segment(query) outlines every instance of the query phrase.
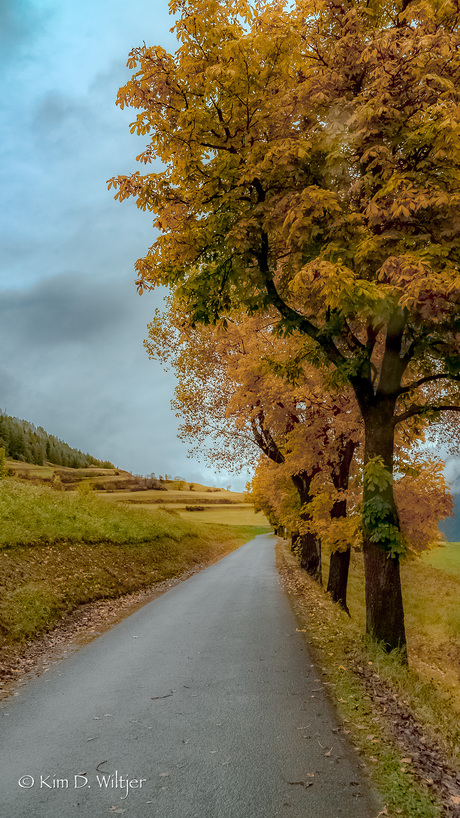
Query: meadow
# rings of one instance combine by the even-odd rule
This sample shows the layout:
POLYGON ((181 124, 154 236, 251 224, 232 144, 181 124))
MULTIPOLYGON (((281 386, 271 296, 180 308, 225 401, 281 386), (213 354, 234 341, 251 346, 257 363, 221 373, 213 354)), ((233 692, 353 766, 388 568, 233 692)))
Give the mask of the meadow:
MULTIPOLYGON (((460 543, 446 543, 426 552, 419 558, 411 558, 402 562, 401 571, 405 610, 405 620, 410 666, 426 684, 432 682, 449 697, 450 707, 460 716, 460 543)), ((351 564, 348 591, 348 602, 353 620, 363 633, 365 628, 365 611, 363 570, 361 554, 354 553, 351 564)), ((324 566, 327 571, 327 555, 324 566)))

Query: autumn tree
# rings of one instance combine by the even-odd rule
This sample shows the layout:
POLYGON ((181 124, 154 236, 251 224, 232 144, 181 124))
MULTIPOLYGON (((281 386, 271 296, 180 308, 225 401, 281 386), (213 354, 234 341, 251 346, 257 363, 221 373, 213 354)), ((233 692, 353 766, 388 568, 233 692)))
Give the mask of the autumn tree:
MULTIPOLYGON (((278 491, 287 496, 277 501, 286 511, 279 519, 296 538, 302 567, 315 579, 322 581, 320 537, 311 523, 309 505, 313 499, 312 482, 317 475, 337 493, 331 508, 332 519, 347 517, 346 495, 352 458, 363 437, 358 414, 351 392, 326 394, 319 372, 305 361, 296 366, 295 384, 282 373, 296 351, 303 354, 304 343, 301 336, 277 337, 273 331, 273 315, 252 317, 234 316, 228 319, 226 329, 200 326, 191 327, 177 301, 169 299, 167 310, 158 312, 149 326, 149 339, 145 342, 149 355, 174 368, 177 383, 173 405, 181 419, 180 434, 193 444, 192 453, 207 458, 210 463, 238 470, 243 464, 253 466, 255 446, 276 466, 278 491), (290 482, 295 487, 297 501, 292 502, 291 493, 286 487, 290 482)), ((327 588, 333 599, 346 608, 346 594, 351 542, 345 537, 332 550, 327 588)))
MULTIPOLYGON (((256 512, 262 511, 274 527, 276 532, 285 537, 289 531, 294 531, 297 526, 300 515, 300 503, 299 496, 291 480, 277 468, 277 464, 261 455, 257 463, 251 482, 248 487, 248 494, 256 512)), ((291 540, 292 551, 297 551, 297 542, 295 536, 291 540)))
POLYGON ((364 0, 299 0, 289 9, 280 4, 192 0, 172 1, 178 47, 174 56, 157 47, 134 48, 128 63, 135 73, 119 94, 118 103, 139 109, 132 130, 150 139, 139 160, 147 165, 157 156, 164 164, 164 170, 114 178, 118 199, 135 196, 138 206, 155 214, 154 226, 160 233, 145 258, 137 262, 139 290, 165 284, 175 288, 186 303, 191 322, 219 322, 235 307, 252 313, 276 308, 279 333, 299 332, 317 347, 309 359, 337 385, 348 383, 353 388, 365 428, 363 522, 367 631, 391 649, 406 647, 399 561, 404 548, 393 490, 395 428, 406 419, 458 409, 459 347, 459 230, 460 87, 459 8, 455 0, 372 1, 364 0), (426 397, 426 385, 436 383, 442 387, 435 400, 426 397))
MULTIPOLYGON (((419 457, 412 461, 411 466, 400 466, 403 470, 395 480, 394 493, 403 536, 407 546, 406 557, 418 557, 424 552, 435 547, 444 539, 438 528, 439 521, 453 514, 453 499, 445 479, 442 462, 419 457)), ((313 499, 310 505, 310 520, 323 544, 332 555, 336 549, 348 541, 359 549, 360 541, 361 516, 359 509, 362 497, 358 472, 353 475, 353 488, 348 491, 349 513, 347 517, 337 517, 331 514, 335 500, 329 486, 319 486, 313 482, 312 489, 313 499)), ((300 515, 298 500, 289 489, 288 476, 273 462, 260 457, 251 486, 251 495, 257 509, 262 510, 277 524, 292 526, 300 515)))

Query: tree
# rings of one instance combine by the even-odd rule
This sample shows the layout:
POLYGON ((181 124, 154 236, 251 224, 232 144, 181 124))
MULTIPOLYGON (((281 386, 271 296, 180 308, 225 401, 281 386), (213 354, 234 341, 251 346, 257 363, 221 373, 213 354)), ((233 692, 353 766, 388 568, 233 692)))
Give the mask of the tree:
MULTIPOLYGON (((275 463, 260 455, 251 483, 249 487, 248 496, 254 506, 255 512, 262 511, 274 528, 276 533, 280 533, 284 536, 298 527, 300 515, 300 498, 291 479, 281 472, 275 463)), ((292 539, 292 550, 297 551, 297 545, 295 535, 292 539)))
POLYGON ((435 415, 444 410, 458 411, 460 278, 459 274, 460 88, 459 9, 455 3, 430 0, 373 3, 366 0, 298 0, 294 7, 217 1, 184 0, 171 3, 179 45, 176 55, 145 46, 132 50, 128 65, 138 71, 119 93, 118 102, 140 110, 132 129, 151 138, 140 162, 158 157, 166 164, 163 172, 114 178, 118 199, 133 195, 139 207, 156 213, 154 224, 161 233, 145 258, 136 262, 139 290, 166 283, 181 293, 193 322, 220 322, 235 306, 251 313, 276 308, 279 332, 298 331, 317 346, 311 360, 336 383, 352 385, 365 428, 363 522, 367 631, 390 649, 406 647, 399 561, 404 548, 393 490, 395 427, 411 417, 435 415), (442 397, 432 400, 426 385, 440 384, 442 397))
MULTIPOLYGON (((395 497, 402 530, 408 548, 407 557, 417 557, 426 550, 435 547, 443 538, 438 529, 439 521, 451 515, 453 510, 453 498, 446 484, 442 462, 419 458, 415 459, 395 481, 395 497)), ((333 512, 337 501, 329 485, 312 483, 313 499, 310 506, 312 524, 323 544, 333 556, 337 548, 349 543, 359 547, 360 541, 360 521, 359 506, 362 501, 362 484, 359 492, 359 474, 354 473, 353 488, 347 492, 349 503, 349 517, 336 517, 333 512)), ((274 462, 261 458, 258 463, 251 486, 251 496, 257 510, 263 510, 273 525, 293 527, 300 516, 299 498, 294 495, 287 476, 274 462)))
POLYGON ((453 514, 453 498, 446 485, 442 462, 427 459, 423 460, 419 457, 413 461, 411 465, 395 484, 395 497, 402 530, 410 552, 414 555, 418 555, 422 552, 434 546, 443 538, 438 529, 438 522, 453 514))
MULTIPOLYGON (((180 432, 182 437, 195 443, 192 451, 215 465, 220 463, 228 469, 239 470, 242 465, 253 465, 255 446, 277 466, 283 492, 291 481, 298 495, 297 503, 280 521, 296 538, 302 567, 321 582, 321 542, 311 522, 308 506, 312 499, 311 486, 316 474, 342 494, 334 503, 332 513, 334 518, 346 517, 346 493, 351 462, 361 438, 359 418, 351 393, 326 395, 320 374, 307 362, 297 367, 295 385, 283 374, 286 362, 298 351, 302 352, 304 344, 301 337, 278 338, 273 332, 273 318, 268 315, 255 317, 231 316, 224 331, 211 327, 190 327, 177 301, 170 299, 168 312, 158 312, 149 326, 149 339, 145 343, 150 356, 174 367, 177 379, 176 396, 173 405, 182 421, 180 432)), ((333 599, 346 608, 346 591, 350 552, 348 539, 335 547, 331 556, 328 589, 333 599)))

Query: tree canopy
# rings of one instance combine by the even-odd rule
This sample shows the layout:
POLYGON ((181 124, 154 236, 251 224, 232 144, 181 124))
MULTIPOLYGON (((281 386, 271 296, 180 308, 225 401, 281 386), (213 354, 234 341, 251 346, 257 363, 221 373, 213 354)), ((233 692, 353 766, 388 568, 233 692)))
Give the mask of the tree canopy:
POLYGON ((118 104, 139 110, 131 129, 150 138, 146 150, 137 158, 147 166, 157 156, 164 164, 163 171, 113 178, 117 199, 135 196, 139 208, 151 210, 159 236, 137 267, 139 289, 165 284, 173 287, 185 303, 192 323, 222 322, 235 307, 251 314, 276 308, 278 332, 288 335, 295 330, 305 336, 305 355, 332 385, 351 384, 365 427, 363 526, 368 632, 391 648, 406 649, 398 556, 405 552, 393 490, 395 426, 415 416, 430 417, 459 410, 460 344, 460 194, 460 36, 458 3, 433 0, 370 3, 364 0, 298 0, 293 4, 185 0, 171 3, 179 47, 174 55, 147 45, 132 50, 128 64, 134 76, 119 93, 118 104))

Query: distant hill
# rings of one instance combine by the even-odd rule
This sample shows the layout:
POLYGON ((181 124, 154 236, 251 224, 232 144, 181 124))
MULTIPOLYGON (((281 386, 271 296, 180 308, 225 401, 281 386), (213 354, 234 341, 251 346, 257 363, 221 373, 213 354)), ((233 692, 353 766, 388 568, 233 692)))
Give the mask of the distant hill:
POLYGON ((110 461, 101 461, 88 454, 71 447, 66 443, 54 436, 49 434, 41 427, 21 419, 0 413, 0 447, 4 447, 6 457, 26 463, 36 464, 41 466, 48 462, 64 467, 75 468, 86 468, 93 466, 104 469, 115 468, 110 461))
POLYGON ((48 485, 59 491, 94 490, 99 493, 111 495, 113 500, 144 505, 158 504, 177 505, 188 507, 190 505, 223 506, 245 503, 244 494, 186 481, 182 478, 172 479, 152 474, 148 477, 133 474, 120 468, 102 468, 92 465, 87 468, 76 468, 61 466, 48 461, 44 466, 7 458, 4 463, 6 475, 37 485, 48 485))

